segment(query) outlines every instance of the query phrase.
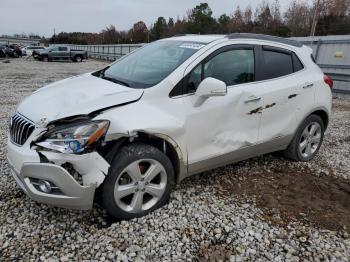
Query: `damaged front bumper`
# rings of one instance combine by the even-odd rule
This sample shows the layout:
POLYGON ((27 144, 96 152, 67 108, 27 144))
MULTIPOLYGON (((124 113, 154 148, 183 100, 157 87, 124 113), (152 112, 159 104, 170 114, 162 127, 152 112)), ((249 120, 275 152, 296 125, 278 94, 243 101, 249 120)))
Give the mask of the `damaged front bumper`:
POLYGON ((19 187, 32 199, 39 202, 59 207, 74 209, 86 210, 92 208, 95 190, 104 180, 109 168, 109 164, 96 152, 80 155, 76 155, 48 152, 41 152, 51 163, 41 163, 38 152, 29 148, 29 145, 18 146, 13 144, 9 139, 7 149, 7 157, 10 168, 10 172, 15 179, 19 187), (63 167, 65 163, 69 163, 74 169, 81 176, 82 180, 81 184, 76 180, 70 172, 63 167), (49 192, 44 192, 39 184, 44 182, 49 184, 53 190, 49 192))
POLYGON ((60 207, 66 208, 86 210, 92 207, 95 190, 95 186, 80 186, 69 173, 63 168, 54 164, 42 163, 25 163, 21 169, 20 173, 17 173, 12 167, 10 171, 17 183, 26 194, 32 199, 39 202, 60 207), (37 185, 38 181, 49 181, 57 190, 53 193, 47 193, 40 191, 37 185))

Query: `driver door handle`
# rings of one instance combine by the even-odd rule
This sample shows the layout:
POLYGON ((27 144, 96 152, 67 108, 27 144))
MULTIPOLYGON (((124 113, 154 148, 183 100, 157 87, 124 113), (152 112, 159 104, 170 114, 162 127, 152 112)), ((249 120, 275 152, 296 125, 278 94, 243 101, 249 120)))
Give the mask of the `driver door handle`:
POLYGON ((245 102, 246 103, 256 102, 261 100, 261 97, 259 97, 252 95, 253 96, 249 96, 245 102))

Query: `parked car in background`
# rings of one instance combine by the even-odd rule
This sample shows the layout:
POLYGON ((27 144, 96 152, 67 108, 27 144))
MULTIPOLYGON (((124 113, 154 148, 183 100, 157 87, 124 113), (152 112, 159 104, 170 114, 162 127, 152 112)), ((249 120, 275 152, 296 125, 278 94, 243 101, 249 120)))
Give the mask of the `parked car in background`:
POLYGON ((174 37, 157 41, 140 48, 105 68, 93 73, 88 73, 51 84, 38 90, 21 102, 10 119, 8 146, 8 160, 11 173, 19 186, 34 200, 61 207, 81 209, 91 209, 96 189, 100 187, 104 206, 111 215, 120 219, 128 219, 142 216, 160 207, 166 203, 174 186, 188 176, 228 164, 275 151, 283 151, 285 156, 295 161, 311 161, 320 149, 331 112, 332 97, 331 90, 333 83, 312 60, 312 49, 292 40, 256 34, 232 34, 228 35, 194 35, 174 37))
POLYGON ((42 50, 46 48, 42 46, 27 46, 23 48, 22 47, 22 52, 24 56, 32 56, 33 52, 33 51, 38 50, 42 50))
POLYGON ((22 57, 23 54, 22 53, 21 47, 19 45, 13 44, 8 46, 13 50, 14 50, 14 53, 15 57, 22 57))
POLYGON ((76 62, 82 62, 83 60, 88 58, 87 53, 87 51, 81 50, 76 50, 72 49, 68 46, 52 46, 54 47, 50 47, 43 50, 36 50, 35 53, 36 56, 34 58, 38 60, 47 62, 50 61, 70 60, 76 62))
POLYGON ((12 49, 9 45, 5 44, 6 45, 1 45, 1 48, 5 54, 6 57, 17 57, 17 55, 14 49, 12 49))
POLYGON ((2 45, 0 45, 0 58, 3 58, 7 56, 6 53, 5 49, 6 47, 2 45))

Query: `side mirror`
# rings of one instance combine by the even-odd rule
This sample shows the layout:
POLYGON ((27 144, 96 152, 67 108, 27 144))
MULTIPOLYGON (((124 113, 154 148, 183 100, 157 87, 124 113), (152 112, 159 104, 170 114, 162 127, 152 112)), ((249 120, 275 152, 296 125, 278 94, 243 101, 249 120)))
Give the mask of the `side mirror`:
POLYGON ((204 101, 210 97, 215 96, 225 96, 227 93, 227 87, 226 83, 220 80, 214 78, 208 77, 203 80, 199 85, 195 94, 195 106, 197 106, 201 105, 204 101))

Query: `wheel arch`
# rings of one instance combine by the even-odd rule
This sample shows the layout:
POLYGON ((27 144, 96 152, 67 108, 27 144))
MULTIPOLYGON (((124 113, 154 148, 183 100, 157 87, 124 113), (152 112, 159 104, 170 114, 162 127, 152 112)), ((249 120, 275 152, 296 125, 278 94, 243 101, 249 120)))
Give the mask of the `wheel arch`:
POLYGON ((143 131, 139 131, 133 134, 133 136, 125 137, 125 136, 115 140, 109 141, 106 146, 102 148, 101 153, 109 163, 111 163, 115 155, 119 152, 121 148, 132 143, 142 143, 147 144, 153 146, 157 148, 161 151, 168 156, 174 168, 176 182, 179 183, 187 176, 187 167, 186 167, 183 154, 180 148, 176 142, 168 136, 163 134, 150 134, 143 131))
POLYGON ((322 120, 324 125, 325 130, 327 129, 329 122, 329 116, 327 111, 323 109, 319 109, 315 111, 310 114, 311 115, 315 115, 319 116, 322 120))

